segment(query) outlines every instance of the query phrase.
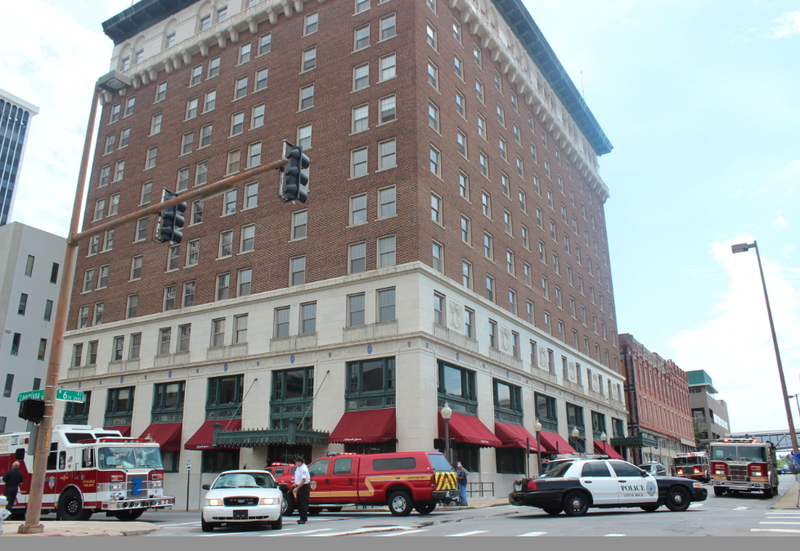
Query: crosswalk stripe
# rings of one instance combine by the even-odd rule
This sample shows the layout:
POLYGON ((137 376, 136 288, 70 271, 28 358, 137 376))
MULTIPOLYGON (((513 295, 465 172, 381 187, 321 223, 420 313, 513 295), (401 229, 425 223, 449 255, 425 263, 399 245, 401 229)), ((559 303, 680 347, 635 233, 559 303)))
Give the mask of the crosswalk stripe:
POLYGON ((265 534, 261 537, 268 537, 291 536, 296 536, 314 533, 319 532, 328 531, 332 530, 329 528, 325 528, 327 529, 322 529, 312 530, 300 532, 284 532, 272 534, 265 534))
POLYGON ((415 534, 429 531, 425 529, 417 529, 413 530, 394 532, 386 534, 380 534, 375 537, 391 537, 405 535, 415 534))
POLYGON ((702 507, 704 506, 704 503, 698 502, 694 503, 691 503, 689 506, 690 510, 691 509, 702 507))
POLYGON ((607 534, 603 536, 605 537, 623 537, 626 535, 624 534, 620 534, 610 533, 612 534, 607 534))
POLYGON ((410 527, 398 526, 383 526, 385 527, 365 528, 339 532, 335 532, 320 534, 311 534, 307 537, 331 537, 340 536, 357 535, 378 532, 386 532, 398 530, 410 530, 410 527))
POLYGON ((198 521, 193 521, 195 522, 191 522, 172 524, 159 524, 158 526, 163 528, 164 527, 171 527, 187 525, 198 525, 201 523, 198 521))
POLYGON ((489 531, 483 530, 477 530, 475 531, 466 532, 462 533, 452 534, 447 535, 447 537, 459 537, 475 535, 488 532, 489 531))
POLYGON ((781 510, 777 511, 772 511, 765 513, 768 515, 793 515, 800 516, 800 512, 796 511, 781 510))
POLYGON ((749 508, 744 506, 742 507, 736 507, 731 510, 735 511, 741 511, 746 510, 749 508))
POLYGON ((800 520, 800 517, 794 516, 768 516, 767 518, 770 520, 800 520))
POLYGON ((758 524, 765 525, 796 525, 800 526, 800 522, 761 522, 758 524))
POLYGON ((520 534, 516 537, 535 537, 547 534, 547 532, 528 532, 530 533, 520 534))
POLYGON ((783 533, 800 533, 800 530, 788 529, 751 529, 751 532, 762 532, 783 533))

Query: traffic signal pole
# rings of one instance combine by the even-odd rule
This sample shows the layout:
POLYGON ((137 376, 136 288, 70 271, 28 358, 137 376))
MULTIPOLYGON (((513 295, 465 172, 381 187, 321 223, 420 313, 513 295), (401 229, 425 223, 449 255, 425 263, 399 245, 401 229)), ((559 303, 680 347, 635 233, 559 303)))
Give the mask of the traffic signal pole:
POLYGON ((49 453, 57 388, 69 300, 72 287, 75 259, 79 243, 91 237, 135 221, 145 216, 158 213, 177 204, 206 198, 222 193, 242 182, 272 170, 280 170, 290 162, 285 158, 254 168, 183 194, 158 204, 147 207, 107 223, 79 232, 78 228, 85 195, 85 186, 96 121, 100 90, 96 88, 94 92, 79 173, 64 261, 55 318, 44 391, 45 410, 39 429, 26 513, 26 522, 17 529, 19 534, 41 534, 44 528, 40 520, 47 461, 49 453))

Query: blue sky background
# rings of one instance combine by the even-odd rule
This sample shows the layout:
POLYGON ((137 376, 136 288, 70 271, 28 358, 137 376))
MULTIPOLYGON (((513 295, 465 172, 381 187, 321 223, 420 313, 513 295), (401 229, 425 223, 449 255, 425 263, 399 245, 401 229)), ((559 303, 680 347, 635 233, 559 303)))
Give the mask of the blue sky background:
MULTIPOLYGON (((675 361, 685 370, 706 369, 729 406, 732 430, 782 429, 787 427, 755 256, 753 252, 731 256, 730 243, 759 239, 790 394, 800 391, 800 253, 798 214, 800 203, 800 14, 797 2, 773 0, 523 0, 612 142, 615 150, 600 159, 601 175, 612 192, 606 208, 619 331, 631 333, 649 349, 675 361)), ((93 82, 108 70, 112 44, 101 32, 101 22, 131 5, 130 0, 28 0, 6 4, 0 30, 0 87, 41 107, 41 113, 34 119, 13 219, 66 236, 93 82), (37 25, 13 24, 29 18, 35 12, 37 25)))

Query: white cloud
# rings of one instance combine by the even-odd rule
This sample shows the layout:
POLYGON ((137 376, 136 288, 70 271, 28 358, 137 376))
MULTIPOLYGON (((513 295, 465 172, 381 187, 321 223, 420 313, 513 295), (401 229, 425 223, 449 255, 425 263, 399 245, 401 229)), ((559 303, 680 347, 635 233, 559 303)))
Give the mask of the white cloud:
POLYGON ((70 218, 94 83, 98 77, 107 72, 113 44, 101 31, 102 16, 114 10, 121 11, 130 5, 129 0, 117 0, 105 3, 93 11, 92 29, 84 27, 70 10, 75 7, 71 2, 59 3, 36 0, 6 3, 3 14, 6 22, 0 35, 0 72, 3 76, 2 86, 9 92, 38 106, 41 111, 32 121, 12 219, 58 234, 66 235, 70 218), (31 20, 31 14, 36 14, 34 24, 9 24, 31 20))
POLYGON ((788 258, 790 254, 794 249, 793 245, 789 244, 779 250, 788 258))
POLYGON ((781 216, 777 216, 773 223, 774 226, 780 229, 785 229, 789 226, 789 222, 781 216))
MULTIPOLYGON (((726 400, 729 409, 731 430, 735 432, 772 429, 779 430, 788 428, 757 261, 753 252, 731 254, 730 244, 753 241, 752 235, 741 235, 724 243, 716 242, 711 245, 711 257, 726 274, 727 283, 710 315, 711 321, 682 331, 670 340, 674 360, 684 371, 703 369, 712 377, 719 393, 716 398, 726 400)), ((762 259, 789 393, 799 392, 800 358, 800 270, 788 268, 771 259, 762 259)), ((692 326, 692 320, 686 320, 686 326, 692 326)))
POLYGON ((791 35, 800 34, 800 11, 786 12, 778 18, 773 21, 779 25, 772 28, 768 37, 774 39, 778 39, 793 36, 791 35))

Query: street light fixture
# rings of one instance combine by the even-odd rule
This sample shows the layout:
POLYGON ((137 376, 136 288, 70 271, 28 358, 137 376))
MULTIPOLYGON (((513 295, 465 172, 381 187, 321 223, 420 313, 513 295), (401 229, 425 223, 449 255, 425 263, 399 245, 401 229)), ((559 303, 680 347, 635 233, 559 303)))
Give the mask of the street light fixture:
POLYGON ((446 402, 441 410, 441 414, 445 424, 445 454, 448 460, 452 464, 452 460, 450 451, 449 428, 449 421, 452 416, 452 410, 447 402, 446 402))
POLYGON ((538 418, 535 419, 534 429, 536 434, 537 448, 537 458, 538 466, 537 470, 538 476, 542 476, 541 446, 540 433, 543 427, 538 418))
POLYGON ((604 455, 608 455, 606 450, 605 448, 607 439, 608 439, 607 435, 604 431, 600 437, 602 444, 603 449, 603 453, 604 455))
POLYGON ((799 450, 797 436, 795 430, 790 407, 789 399, 786 388, 786 384, 772 315, 766 287, 763 269, 756 240, 751 243, 746 243, 734 244, 731 248, 733 254, 749 251, 750 248, 755 248, 760 272, 765 299, 772 337, 782 389, 782 394, 788 422, 793 449, 796 453, 799 450))
POLYGON ((131 86, 131 79, 125 74, 115 70, 114 70, 99 78, 97 82, 97 87, 107 91, 112 94, 127 87, 131 86))
MULTIPOLYGON (((580 436, 580 432, 576 425, 571 432, 571 435, 573 439, 573 441, 577 446, 577 438, 580 436)), ((585 449, 584 452, 585 454, 585 449)))

